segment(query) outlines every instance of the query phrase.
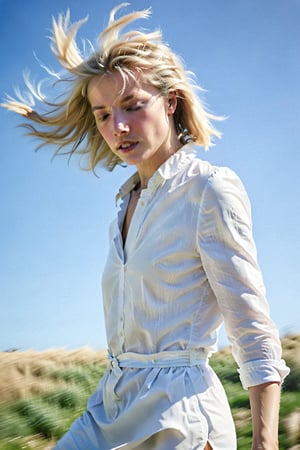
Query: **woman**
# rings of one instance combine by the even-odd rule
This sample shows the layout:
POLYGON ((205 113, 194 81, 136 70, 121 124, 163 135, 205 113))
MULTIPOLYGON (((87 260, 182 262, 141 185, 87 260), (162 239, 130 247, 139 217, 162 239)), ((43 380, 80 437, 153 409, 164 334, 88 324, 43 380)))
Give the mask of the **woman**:
POLYGON ((247 195, 239 178, 230 169, 214 167, 196 157, 195 144, 208 148, 214 136, 220 136, 211 123, 217 118, 207 113, 195 93, 196 86, 188 77, 180 61, 162 41, 159 33, 129 32, 121 35, 122 28, 137 19, 149 17, 149 11, 134 12, 115 20, 116 7, 111 14, 109 25, 99 37, 99 49, 83 60, 75 44, 75 35, 82 21, 69 27, 69 14, 54 21, 52 48, 60 63, 73 75, 63 78, 70 87, 68 94, 58 102, 47 103, 36 91, 35 96, 49 108, 42 116, 21 101, 10 99, 4 106, 25 116, 37 125, 27 124, 30 134, 41 138, 44 143, 57 145, 57 152, 89 154, 92 171, 101 163, 111 170, 119 163, 134 165, 138 171, 120 188, 118 196, 120 203, 117 219, 110 228, 110 249, 103 277, 103 297, 108 346, 108 367, 96 391, 88 402, 87 412, 73 424, 70 430, 56 445, 56 450, 87 449, 127 449, 186 450, 197 449, 232 450, 236 448, 235 430, 225 393, 218 379, 208 363, 209 357, 216 349, 218 329, 224 320, 243 385, 249 392, 253 421, 253 449, 276 449, 280 386, 289 371, 281 357, 281 347, 277 330, 269 315, 261 273, 257 263, 255 246, 252 235, 250 206, 247 195))

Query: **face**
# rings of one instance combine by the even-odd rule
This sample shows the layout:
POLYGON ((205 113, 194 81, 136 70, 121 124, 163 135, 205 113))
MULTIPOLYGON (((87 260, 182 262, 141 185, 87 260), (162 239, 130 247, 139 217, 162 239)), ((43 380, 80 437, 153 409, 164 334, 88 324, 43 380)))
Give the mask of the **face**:
POLYGON ((120 74, 116 72, 93 78, 90 82, 88 89, 88 96, 97 126, 98 130, 114 154, 127 164, 136 165, 139 171, 153 172, 173 153, 178 149, 179 144, 174 125, 173 116, 176 106, 176 97, 174 92, 167 98, 161 95, 159 90, 152 86, 130 77, 125 87, 120 74))

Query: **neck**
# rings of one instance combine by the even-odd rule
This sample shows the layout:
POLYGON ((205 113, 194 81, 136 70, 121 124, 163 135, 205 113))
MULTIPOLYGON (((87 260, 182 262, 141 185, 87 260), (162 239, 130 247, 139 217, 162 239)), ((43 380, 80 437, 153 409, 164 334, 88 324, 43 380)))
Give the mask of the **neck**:
POLYGON ((160 166, 182 147, 181 143, 177 141, 176 144, 178 144, 168 151, 164 152, 164 154, 160 153, 157 159, 154 158, 150 161, 137 166, 137 170, 139 175, 140 181, 139 185, 137 187, 141 190, 147 188, 150 179, 160 166))

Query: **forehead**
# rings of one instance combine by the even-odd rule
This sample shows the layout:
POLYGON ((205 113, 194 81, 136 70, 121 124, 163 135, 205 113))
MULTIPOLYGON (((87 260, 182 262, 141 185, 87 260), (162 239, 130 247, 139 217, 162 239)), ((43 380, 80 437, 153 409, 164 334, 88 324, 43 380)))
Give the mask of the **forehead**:
POLYGON ((117 72, 107 74, 98 76, 91 79, 88 85, 88 98, 92 106, 96 104, 100 104, 104 106, 110 106, 124 100, 127 96, 134 96, 139 93, 143 93, 146 95, 155 95, 159 91, 154 87, 143 82, 140 76, 129 76, 125 79, 117 72))

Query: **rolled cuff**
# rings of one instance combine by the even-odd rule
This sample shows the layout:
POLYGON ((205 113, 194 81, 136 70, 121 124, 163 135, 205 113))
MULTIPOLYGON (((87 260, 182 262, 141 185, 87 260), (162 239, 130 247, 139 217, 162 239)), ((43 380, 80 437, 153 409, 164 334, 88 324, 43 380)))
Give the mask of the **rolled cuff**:
POLYGON ((289 374, 290 370, 286 365, 285 360, 257 360, 250 362, 246 363, 238 369, 238 371, 243 388, 247 390, 250 387, 270 382, 277 382, 282 383, 285 377, 289 374))

